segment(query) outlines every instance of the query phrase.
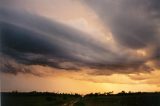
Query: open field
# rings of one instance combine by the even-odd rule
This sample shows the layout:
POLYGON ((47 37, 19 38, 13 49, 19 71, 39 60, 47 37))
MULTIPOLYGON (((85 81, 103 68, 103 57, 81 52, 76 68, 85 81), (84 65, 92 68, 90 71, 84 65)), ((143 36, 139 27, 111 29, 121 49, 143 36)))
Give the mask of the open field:
POLYGON ((83 104, 84 102, 86 106, 160 106, 160 93, 135 93, 133 94, 123 94, 109 95, 107 96, 102 94, 100 95, 89 95, 84 97, 82 101, 83 101, 83 104))
POLYGON ((67 106, 71 104, 72 104, 72 102, 78 99, 79 97, 80 99, 80 95, 73 94, 75 95, 68 94, 64 94, 48 93, 35 93, 31 92, 33 93, 2 93, 2 106, 67 106))
POLYGON ((84 96, 83 97, 77 94, 65 94, 47 93, 36 93, 31 92, 33 93, 2 93, 2 106, 160 106, 160 93, 128 93, 110 94, 101 94, 97 93, 93 94, 88 94, 84 96))

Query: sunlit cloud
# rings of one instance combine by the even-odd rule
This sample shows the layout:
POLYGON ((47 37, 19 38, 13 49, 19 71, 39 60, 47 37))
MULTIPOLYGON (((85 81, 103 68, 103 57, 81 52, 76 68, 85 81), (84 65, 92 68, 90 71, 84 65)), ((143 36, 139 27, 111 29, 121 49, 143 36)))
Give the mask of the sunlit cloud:
MULTIPOLYGON (((84 93, 89 92, 91 87, 95 89, 91 92, 110 90, 112 89, 116 91, 125 90, 132 90, 155 91, 160 90, 159 76, 160 64, 160 36, 159 38, 160 30, 159 20, 160 18, 160 9, 158 0, 141 0, 143 1, 135 0, 84 0, 65 0, 61 1, 53 0, 40 1, 36 0, 4 0, 0 5, 0 15, 1 29, 0 42, 1 46, 0 53, 1 58, 0 71, 3 75, 2 78, 4 82, 12 84, 9 86, 4 84, 3 90, 19 89, 24 90, 21 83, 28 83, 33 80, 36 81, 30 84, 37 90, 51 90, 67 92, 72 92, 72 91, 84 93), (40 88, 41 84, 40 83, 33 85, 40 80, 47 84, 45 88, 40 88), (71 82, 72 90, 63 87, 71 82), (19 83, 14 85, 18 79, 23 79, 19 83), (84 84, 89 88, 87 89, 80 84, 84 84), (29 78, 29 81, 24 81, 25 78, 29 78), (83 90, 76 90, 77 87, 83 90), (12 81, 8 78, 15 79, 12 81), (50 86, 51 82, 54 84, 50 86)), ((31 90, 29 86, 26 90, 31 90)))

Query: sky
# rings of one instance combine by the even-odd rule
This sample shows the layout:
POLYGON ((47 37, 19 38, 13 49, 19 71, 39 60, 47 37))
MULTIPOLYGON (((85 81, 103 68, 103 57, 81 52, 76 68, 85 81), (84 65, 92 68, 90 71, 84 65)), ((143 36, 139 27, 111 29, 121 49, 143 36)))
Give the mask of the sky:
POLYGON ((0 22, 1 26, 0 43, 0 51, 1 61, 0 68, 1 90, 4 91, 11 91, 15 90, 22 91, 46 91, 53 92, 76 93, 84 94, 94 92, 106 92, 113 91, 116 93, 123 90, 136 92, 137 91, 147 92, 160 91, 160 10, 160 0, 77 0, 2 0, 0 7, 0 22))

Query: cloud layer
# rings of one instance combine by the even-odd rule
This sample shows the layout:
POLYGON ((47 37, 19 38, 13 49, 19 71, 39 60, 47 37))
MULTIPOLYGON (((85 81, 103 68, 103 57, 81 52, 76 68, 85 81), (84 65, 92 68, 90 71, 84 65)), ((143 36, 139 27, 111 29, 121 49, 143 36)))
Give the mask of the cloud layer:
POLYGON ((117 41, 124 46, 135 49, 139 48, 143 48, 151 45, 152 44, 156 45, 159 44, 159 21, 160 17, 159 12, 160 14, 160 8, 159 4, 160 4, 158 0, 140 0, 142 1, 136 0, 114 0, 116 1, 110 0, 99 0, 101 1, 93 0, 86 0, 87 4, 98 14, 100 19, 102 19, 105 24, 109 27, 112 32, 115 39, 117 41))
POLYGON ((120 1, 103 0, 99 1, 95 0, 90 1, 86 1, 89 6, 96 12, 103 21, 107 27, 109 27, 118 45, 113 45, 120 48, 115 51, 109 43, 103 44, 99 40, 94 38, 90 35, 76 29, 70 27, 55 20, 50 20, 38 15, 27 13, 23 11, 10 10, 5 8, 0 10, 1 32, 1 54, 2 58, 1 71, 4 72, 16 73, 19 72, 31 72, 28 68, 19 68, 22 67, 34 65, 38 65, 47 66, 59 69, 70 70, 80 70, 84 68, 89 68, 94 69, 93 72, 95 74, 102 74, 125 73, 132 73, 150 71, 154 69, 145 63, 149 61, 154 61, 154 64, 158 64, 160 55, 159 38, 159 19, 159 10, 158 1, 154 0, 151 2, 144 0, 141 2, 128 0, 118 0, 120 1), (145 48, 153 50, 149 55, 145 57, 141 56, 133 55, 138 49, 147 49, 145 48))
POLYGON ((110 0, 99 0, 101 1, 93 0, 85 0, 85 2, 99 17, 104 23, 111 31, 115 40, 120 44, 123 46, 133 50, 144 49, 152 48, 152 50, 150 50, 151 54, 148 54, 151 56, 150 60, 156 60, 157 63, 159 61, 160 53, 160 25, 160 2, 157 0, 140 0, 142 1, 136 0, 114 0, 116 1, 110 0))

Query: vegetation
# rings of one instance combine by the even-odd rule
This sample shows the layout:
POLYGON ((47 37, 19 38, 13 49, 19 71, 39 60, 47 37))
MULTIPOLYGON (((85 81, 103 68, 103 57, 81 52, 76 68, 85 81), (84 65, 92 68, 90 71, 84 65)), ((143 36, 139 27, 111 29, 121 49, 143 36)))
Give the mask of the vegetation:
POLYGON ((125 93, 127 92, 123 91, 117 94, 113 94, 113 92, 103 93, 104 94, 99 93, 91 94, 93 93, 85 95, 83 99, 83 104, 84 102, 86 106, 160 106, 160 93, 158 92, 153 92, 155 93, 149 92, 151 93, 143 92, 131 92, 125 93))
POLYGON ((35 91, 26 93, 24 92, 19 93, 21 92, 13 91, 15 92, 5 93, 1 93, 2 97, 2 106, 160 106, 160 92, 131 92, 125 93, 127 92, 123 91, 117 94, 112 93, 114 92, 98 93, 91 93, 86 95, 82 97, 81 95, 77 94, 71 94, 57 93, 41 92, 37 92, 35 91))
POLYGON ((66 105, 66 106, 71 102, 77 99, 78 98, 82 97, 81 96, 77 94, 72 94, 56 93, 42 92, 38 92, 34 91, 32 92, 27 92, 29 93, 21 92, 22 93, 18 92, 2 93, 1 92, 2 98, 2 106, 61 106, 66 105))

